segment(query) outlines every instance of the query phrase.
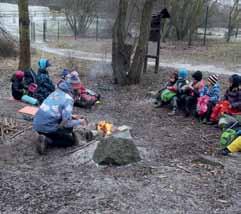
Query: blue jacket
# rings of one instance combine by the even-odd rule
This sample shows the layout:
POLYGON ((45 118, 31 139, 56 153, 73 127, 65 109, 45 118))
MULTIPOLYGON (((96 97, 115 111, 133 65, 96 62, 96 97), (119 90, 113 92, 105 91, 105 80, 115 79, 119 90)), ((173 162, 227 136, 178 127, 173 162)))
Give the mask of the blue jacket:
POLYGON ((60 126, 66 128, 72 128, 81 124, 79 120, 72 120, 72 113, 74 101, 72 97, 69 95, 71 92, 71 88, 70 84, 65 81, 61 81, 63 82, 60 82, 57 89, 52 93, 44 101, 40 107, 34 118, 33 125, 33 129, 38 132, 47 133, 51 133, 57 131, 60 126))
POLYGON ((200 91, 200 97, 203 96, 207 95, 208 96, 210 97, 210 101, 215 104, 220 100, 221 92, 221 90, 219 84, 215 84, 215 85, 209 88, 210 87, 206 86, 200 91))
POLYGON ((49 76, 48 72, 45 70, 39 69, 38 72, 36 79, 38 87, 36 95, 37 100, 38 98, 39 103, 42 103, 49 95, 50 94, 55 90, 55 87, 52 81, 49 76))

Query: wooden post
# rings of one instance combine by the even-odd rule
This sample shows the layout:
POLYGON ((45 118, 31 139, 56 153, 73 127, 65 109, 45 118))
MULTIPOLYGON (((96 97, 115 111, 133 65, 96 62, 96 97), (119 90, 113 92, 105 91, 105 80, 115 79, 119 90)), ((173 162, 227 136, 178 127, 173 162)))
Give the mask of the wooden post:
POLYGON ((208 17, 209 12, 209 8, 208 4, 206 10, 205 23, 204 37, 203 43, 204 47, 206 44, 206 39, 207 31, 208 17))
POLYGON ((31 22, 31 41, 35 41, 34 42, 36 41, 35 30, 35 23, 33 22, 31 22))
POLYGON ((46 42, 46 37, 47 23, 45 19, 43 22, 43 41, 46 42))
POLYGON ((97 15, 96 20, 96 42, 98 39, 98 35, 99 31, 98 33, 99 29, 99 19, 97 15))
POLYGON ((161 37, 159 32, 159 38, 157 42, 157 49, 156 56, 157 56, 156 60, 155 69, 155 73, 158 73, 159 69, 160 55, 160 43, 161 37))
POLYGON ((152 17, 151 28, 149 41, 156 42, 157 44, 157 46, 156 55, 149 55, 148 52, 148 46, 147 48, 144 67, 144 72, 146 72, 148 63, 148 58, 155 59, 155 73, 158 73, 159 69, 160 55, 160 51, 161 33, 161 29, 162 25, 161 23, 162 19, 170 18, 169 11, 168 13, 167 9, 163 9, 162 11, 152 17))
POLYGON ((58 25, 57 36, 59 42, 60 36, 60 24, 58 20, 58 25))

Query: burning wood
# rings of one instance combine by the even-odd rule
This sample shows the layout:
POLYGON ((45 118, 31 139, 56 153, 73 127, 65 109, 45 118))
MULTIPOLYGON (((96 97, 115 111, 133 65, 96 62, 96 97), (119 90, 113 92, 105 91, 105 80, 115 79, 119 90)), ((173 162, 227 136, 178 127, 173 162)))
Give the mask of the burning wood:
POLYGON ((104 136, 109 135, 111 135, 113 131, 113 124, 110 123, 105 121, 100 121, 97 125, 96 127, 97 131, 102 133, 104 136))

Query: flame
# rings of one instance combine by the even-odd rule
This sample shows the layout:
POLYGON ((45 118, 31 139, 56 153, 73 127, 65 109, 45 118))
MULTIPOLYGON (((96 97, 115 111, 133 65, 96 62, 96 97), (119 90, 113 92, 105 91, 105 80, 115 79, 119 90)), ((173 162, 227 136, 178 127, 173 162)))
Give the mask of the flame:
POLYGON ((104 121, 100 121, 97 125, 97 129, 98 131, 103 133, 103 135, 111 135, 112 133, 113 125, 111 123, 104 121))

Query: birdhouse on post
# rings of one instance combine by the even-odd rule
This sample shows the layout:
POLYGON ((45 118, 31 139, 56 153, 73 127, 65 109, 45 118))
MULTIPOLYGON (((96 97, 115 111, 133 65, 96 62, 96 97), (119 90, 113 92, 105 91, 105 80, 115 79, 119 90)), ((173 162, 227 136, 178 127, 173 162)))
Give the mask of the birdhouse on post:
POLYGON ((149 41, 154 42, 156 42, 157 46, 156 55, 149 55, 148 52, 148 44, 146 48, 146 53, 145 62, 144 73, 147 70, 148 58, 155 59, 155 73, 157 73, 159 69, 160 48, 161 32, 163 26, 162 19, 169 19, 170 17, 170 15, 167 9, 166 8, 159 12, 160 13, 154 14, 152 15, 151 26, 149 41))

